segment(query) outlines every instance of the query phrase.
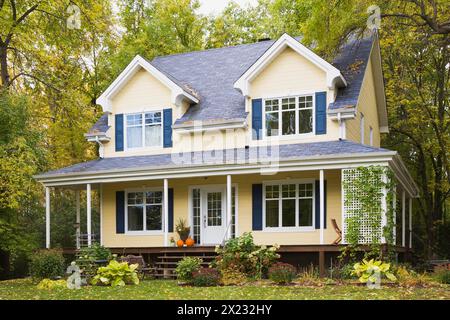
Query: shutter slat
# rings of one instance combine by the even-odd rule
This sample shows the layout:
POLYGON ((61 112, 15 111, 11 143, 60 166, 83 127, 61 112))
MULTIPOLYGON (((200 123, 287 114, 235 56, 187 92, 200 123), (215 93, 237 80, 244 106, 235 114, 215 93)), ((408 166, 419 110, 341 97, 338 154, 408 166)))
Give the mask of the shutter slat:
POLYGON ((262 99, 253 99, 252 102, 252 139, 255 140, 261 140, 262 138, 262 99))
POLYGON ((172 147, 173 143, 172 142, 172 109, 164 109, 163 112, 163 122, 164 120, 163 129, 163 144, 164 148, 167 148, 172 147))
POLYGON ((316 126, 316 133, 317 135, 322 134, 326 134, 327 129, 326 120, 327 120, 326 113, 326 92, 316 92, 315 96, 316 126))
POLYGON ((125 233, 125 192, 123 191, 116 191, 116 233, 121 234, 125 233))
POLYGON ((252 187, 252 230, 262 230, 262 223, 263 219, 262 204, 263 206, 262 199, 262 193, 263 191, 262 184, 253 184, 252 187))
POLYGON ((123 129, 124 123, 123 118, 124 120, 123 114, 116 114, 115 117, 115 152, 119 152, 124 150, 124 136, 123 129))

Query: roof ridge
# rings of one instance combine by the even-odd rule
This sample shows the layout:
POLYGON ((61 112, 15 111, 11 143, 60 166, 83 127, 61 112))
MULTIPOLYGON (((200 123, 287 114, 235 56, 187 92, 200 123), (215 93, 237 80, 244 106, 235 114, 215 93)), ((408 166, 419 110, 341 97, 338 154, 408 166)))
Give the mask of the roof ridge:
POLYGON ((152 61, 162 58, 178 56, 192 54, 192 53, 207 52, 213 51, 217 50, 232 49, 239 47, 255 45, 263 43, 274 42, 277 40, 267 40, 265 41, 260 41, 248 43, 244 43, 235 45, 227 46, 212 48, 196 50, 185 52, 175 53, 166 55, 156 56, 154 57, 152 61))

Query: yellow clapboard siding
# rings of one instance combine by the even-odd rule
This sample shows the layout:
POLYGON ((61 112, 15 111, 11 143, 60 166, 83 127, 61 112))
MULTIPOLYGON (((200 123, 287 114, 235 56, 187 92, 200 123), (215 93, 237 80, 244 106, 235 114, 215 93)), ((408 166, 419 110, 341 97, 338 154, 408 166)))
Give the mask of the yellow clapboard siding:
MULTIPOLYGON (((238 235, 251 230, 256 242, 262 244, 296 245, 301 244, 319 244, 319 229, 311 232, 277 232, 252 231, 252 183, 261 183, 272 180, 292 179, 318 179, 319 172, 292 172, 267 176, 257 175, 240 175, 232 176, 232 183, 237 185, 238 197, 238 235)), ((163 235, 149 235, 141 236, 121 234, 116 234, 115 217, 115 192, 122 190, 134 188, 147 188, 158 187, 162 189, 163 181, 144 181, 142 182, 108 184, 103 186, 103 244, 108 247, 142 247, 163 246, 164 240, 163 235)), ((216 177, 184 179, 177 179, 169 180, 169 187, 174 189, 174 225, 179 218, 189 219, 189 206, 188 195, 190 186, 226 184, 226 176, 216 177)), ((325 178, 327 182, 327 226, 324 235, 326 245, 332 243, 337 236, 331 225, 331 218, 337 219, 338 226, 341 224, 341 195, 340 170, 325 171, 325 178)), ((173 234, 169 234, 169 238, 175 235, 173 234)))

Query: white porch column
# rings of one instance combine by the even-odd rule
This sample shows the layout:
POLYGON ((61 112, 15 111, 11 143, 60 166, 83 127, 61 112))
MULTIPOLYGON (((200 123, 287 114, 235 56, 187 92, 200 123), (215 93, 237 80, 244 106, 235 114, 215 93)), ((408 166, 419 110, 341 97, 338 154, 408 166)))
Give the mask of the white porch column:
POLYGON ((164 179, 163 201, 164 223, 164 246, 168 247, 167 246, 169 245, 168 232, 168 220, 169 216, 168 211, 168 179, 164 179))
POLYGON ((227 199, 227 239, 231 239, 231 233, 232 213, 232 186, 231 175, 227 175, 227 193, 226 191, 227 199))
POLYGON ((324 244, 324 205, 325 201, 324 196, 324 169, 320 170, 320 176, 319 180, 320 184, 320 244, 324 244))
POLYGON ((394 186, 393 191, 393 205, 392 203, 393 209, 393 222, 394 226, 393 231, 393 241, 395 246, 397 243, 397 190, 396 186, 394 186))
POLYGON ((100 245, 103 245, 103 184, 100 184, 99 189, 100 187, 100 194, 99 199, 100 203, 99 207, 100 205, 100 245))
POLYGON ((80 213, 80 191, 78 190, 75 191, 76 201, 76 222, 77 226, 76 231, 76 245, 77 249, 80 249, 80 241, 81 227, 80 222, 81 224, 80 213))
POLYGON ((409 248, 412 248, 412 202, 413 204, 412 198, 409 198, 409 248))
POLYGON ((406 243, 406 214, 405 210, 406 204, 406 194, 405 190, 402 190, 402 246, 405 247, 406 243))
POLYGON ((49 249, 50 247, 50 189, 49 187, 45 187, 46 205, 45 203, 46 211, 46 248, 49 249))
POLYGON ((88 242, 88 246, 90 247, 92 243, 92 233, 91 226, 92 228, 91 221, 91 184, 87 184, 86 192, 87 212, 87 230, 88 242))

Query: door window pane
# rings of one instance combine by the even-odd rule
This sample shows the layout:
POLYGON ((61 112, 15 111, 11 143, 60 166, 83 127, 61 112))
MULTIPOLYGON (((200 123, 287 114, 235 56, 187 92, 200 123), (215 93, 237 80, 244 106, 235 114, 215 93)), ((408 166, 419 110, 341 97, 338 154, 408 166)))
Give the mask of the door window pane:
POLYGON ((222 224, 222 193, 220 192, 211 192, 207 193, 207 216, 208 226, 221 226, 222 224))

